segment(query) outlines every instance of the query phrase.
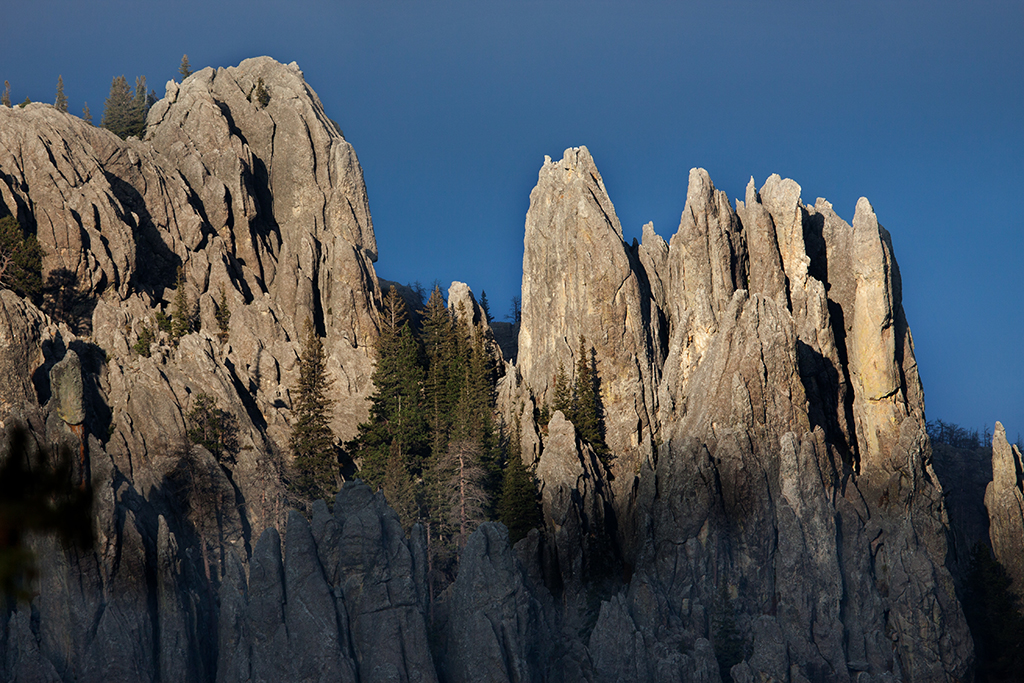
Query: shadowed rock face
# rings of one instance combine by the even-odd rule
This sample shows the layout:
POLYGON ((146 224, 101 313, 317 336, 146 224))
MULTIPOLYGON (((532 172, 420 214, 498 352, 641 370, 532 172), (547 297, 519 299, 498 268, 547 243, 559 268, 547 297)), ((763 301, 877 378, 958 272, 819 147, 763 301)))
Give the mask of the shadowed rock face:
POLYGON ((1016 445, 1010 445, 1007 441, 1004 426, 996 421, 993 437, 992 452, 992 479, 985 491, 984 501, 989 517, 989 534, 995 557, 1005 568, 1009 577, 1013 580, 1011 588, 1019 596, 1024 597, 1024 487, 1022 483, 1022 456, 1016 445))
MULTIPOLYGON (((667 242, 645 225, 642 242, 628 246, 593 158, 584 147, 542 165, 526 222, 521 323, 516 361, 505 363, 497 397, 504 425, 518 425, 523 459, 538 475, 546 525, 512 548, 501 525, 484 524, 468 540, 457 581, 430 604, 425 530, 416 526, 408 538, 382 496, 358 483, 345 483, 333 506, 313 505, 311 522, 288 508, 283 482, 300 328, 308 315, 326 339, 338 437, 349 436, 366 413, 381 291, 372 265, 377 253, 359 161, 296 67, 261 57, 173 82, 150 113, 145 140, 122 140, 44 105, 0 109, 0 201, 45 245, 44 269, 68 268, 92 302, 91 336, 79 337, 6 289, 0 292, 0 429, 27 423, 41 442, 67 444, 82 454, 75 473, 94 490, 97 543, 91 551, 71 551, 48 537, 32 540, 42 570, 33 605, 6 605, 0 616, 0 666, 4 679, 103 681, 461 681, 943 681, 967 677, 973 650, 947 568, 947 516, 924 428, 923 398, 889 236, 863 198, 849 225, 823 200, 804 205, 797 183, 773 176, 733 206, 702 169, 691 170, 679 229, 667 242), (557 366, 573 370, 581 336, 595 350, 610 458, 604 463, 560 412, 539 426, 533 412, 549 402, 557 366), (170 312, 179 265, 203 325, 174 345, 162 334, 143 357, 131 348, 158 310, 170 312), (186 420, 202 392, 238 422, 239 449, 216 455, 186 442, 186 420), (216 316, 222 289, 231 311, 230 337, 220 341, 216 316), (271 99, 254 96, 261 81, 271 99)), ((997 439, 987 500, 997 556, 1021 555, 1020 455, 997 439)), ((453 283, 448 301, 501 358, 468 285, 453 283)))

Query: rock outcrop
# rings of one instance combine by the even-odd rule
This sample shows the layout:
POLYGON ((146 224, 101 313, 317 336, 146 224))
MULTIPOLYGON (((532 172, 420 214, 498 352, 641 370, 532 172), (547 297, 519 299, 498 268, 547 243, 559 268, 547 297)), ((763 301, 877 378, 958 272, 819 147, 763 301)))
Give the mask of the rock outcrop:
POLYGON ((522 300, 522 324, 519 335, 517 366, 536 399, 549 403, 559 364, 570 373, 577 362, 580 338, 596 351, 596 362, 601 378, 608 447, 626 460, 636 461, 641 444, 650 438, 656 406, 652 388, 656 382, 648 320, 649 308, 644 306, 646 286, 633 266, 634 258, 622 240, 622 229, 597 168, 586 148, 568 150, 561 161, 546 159, 531 195, 524 241, 522 300))
MULTIPOLYGON (((42 571, 32 603, 6 602, 0 616, 0 677, 13 680, 142 681, 664 681, 951 681, 969 678, 973 649, 949 570, 961 561, 925 429, 923 396, 891 241, 865 198, 848 224, 823 200, 804 205, 797 183, 772 175, 759 190, 752 180, 735 208, 701 168, 691 171, 678 231, 667 241, 645 225, 642 241, 627 245, 609 195, 586 147, 543 162, 527 215, 519 343, 501 344, 466 284, 453 282, 448 302, 499 362, 498 422, 537 477, 545 524, 511 548, 504 527, 485 522, 467 540, 457 578, 438 596, 428 590, 428 533, 416 524, 408 536, 380 493, 347 481, 330 508, 320 501, 304 514, 289 509, 287 441, 300 332, 307 317, 325 339, 337 437, 349 437, 366 414, 382 288, 372 268, 378 252, 356 155, 296 67, 261 58, 172 82, 150 112, 145 139, 123 140, 45 105, 0 109, 0 207, 36 233, 45 251, 44 272, 67 269, 90 305, 56 319, 6 290, 0 290, 0 431, 28 425, 39 443, 66 445, 79 455, 73 476, 93 492, 96 544, 79 551, 46 536, 29 539, 42 571), (607 452, 593 448, 560 410, 545 423, 557 369, 574 370, 581 338, 596 362, 607 452), (202 394, 230 417, 237 445, 191 445, 185 431, 202 394), (159 317, 173 312, 179 286, 196 310, 200 328, 179 336, 159 329, 159 317), (228 330, 220 330, 223 300, 231 312, 228 330)), ((1021 458, 998 426, 986 502, 995 554, 1021 582, 1024 529, 1021 458)))
POLYGON ((1024 600, 1024 486, 1022 482, 1022 456, 1016 445, 1008 443, 1003 425, 997 421, 993 435, 992 452, 992 479, 985 491, 984 501, 989 517, 989 533, 994 556, 1005 568, 1008 576, 1012 579, 1011 590, 1024 600))
MULTIPOLYGON (((549 327, 542 313, 553 305, 556 320, 586 320, 612 310, 604 327, 615 342, 598 351, 601 382, 629 384, 636 402, 650 409, 634 433, 661 445, 613 465, 610 506, 625 566, 633 573, 621 596, 604 604, 599 623, 638 635, 613 655, 589 651, 598 678, 628 675, 652 681, 668 665, 662 644, 680 641, 695 657, 701 638, 710 643, 724 672, 730 646, 720 625, 732 622, 745 643, 730 674, 734 679, 823 680, 953 680, 970 669, 971 642, 946 564, 948 519, 931 465, 913 346, 901 305, 901 285, 889 238, 866 200, 859 201, 852 226, 839 219, 826 201, 804 206, 797 183, 772 176, 759 191, 752 183, 735 211, 702 169, 692 171, 679 231, 667 243, 646 226, 642 244, 627 248, 588 152, 574 149, 559 163, 545 162, 528 214, 519 365, 525 385, 518 393, 546 403, 553 365, 569 351, 563 324, 549 327), (618 299, 577 273, 623 288, 630 296, 618 299), (636 334, 621 333, 617 320, 641 321, 636 334), (601 236, 603 251, 590 247, 601 236)), ((607 434, 623 434, 612 410, 622 394, 604 388, 607 434)), ((541 446, 541 465, 549 448, 559 451, 561 429, 553 419, 541 446)), ((618 439, 612 453, 621 458, 630 444, 618 439)))
MULTIPOLYGON (((212 680, 225 665, 233 672, 252 659, 228 645, 243 637, 220 628, 218 620, 246 617, 237 599, 220 612, 211 598, 221 590, 249 596, 243 579, 265 528, 285 527, 291 387, 296 383, 299 333, 308 317, 323 337, 333 384, 335 434, 347 438, 366 415, 380 291, 372 265, 377 251, 359 162, 297 67, 258 57, 228 69, 206 69, 179 83, 169 82, 166 96, 151 108, 145 139, 124 140, 46 105, 0 109, 0 213, 10 213, 36 235, 44 250, 43 275, 63 270, 88 304, 54 319, 2 289, 0 421, 4 430, 28 424, 41 442, 67 445, 77 454, 76 477, 94 488, 98 542, 92 553, 69 553, 44 538, 32 543, 44 572, 30 625, 38 648, 18 650, 48 660, 59 676, 93 680, 212 680), (204 393, 230 418, 238 445, 217 456, 188 443, 185 424, 204 393), (172 315, 179 271, 199 328, 177 339, 158 328, 158 315, 172 315), (231 312, 226 335, 217 328, 223 300, 231 312), (251 94, 260 81, 271 97, 265 104, 251 94), (156 338, 146 349, 136 342, 147 328, 156 338)), ((23 607, 4 613, 5 633, 20 639, 23 607)), ((313 664, 344 673, 344 660, 313 664)), ((302 576, 299 591, 312 593, 313 578, 302 576)), ((6 671, 20 671, 20 656, 8 660, 6 671)))

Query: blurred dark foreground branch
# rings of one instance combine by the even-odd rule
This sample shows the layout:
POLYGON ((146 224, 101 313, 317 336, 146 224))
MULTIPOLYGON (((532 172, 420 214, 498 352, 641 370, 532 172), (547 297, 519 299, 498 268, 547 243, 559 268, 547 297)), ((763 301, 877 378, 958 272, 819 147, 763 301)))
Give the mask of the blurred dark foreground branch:
POLYGON ((66 543, 85 549, 92 547, 94 538, 92 519, 92 491, 90 486, 75 486, 71 453, 65 448, 54 458, 42 447, 37 448, 26 429, 15 427, 10 431, 7 446, 0 451, 0 589, 7 598, 28 599, 32 598, 31 583, 37 573, 33 553, 28 544, 29 534, 56 534, 66 543))

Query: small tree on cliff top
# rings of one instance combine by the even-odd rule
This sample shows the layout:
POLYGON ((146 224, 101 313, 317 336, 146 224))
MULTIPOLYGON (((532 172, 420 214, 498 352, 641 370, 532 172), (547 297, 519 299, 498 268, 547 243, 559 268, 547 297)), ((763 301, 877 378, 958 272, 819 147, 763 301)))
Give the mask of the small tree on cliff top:
POLYGON ((56 89, 56 94, 54 106, 58 111, 67 113, 68 108, 68 101, 64 91, 64 86, 62 76, 59 74, 56 89))

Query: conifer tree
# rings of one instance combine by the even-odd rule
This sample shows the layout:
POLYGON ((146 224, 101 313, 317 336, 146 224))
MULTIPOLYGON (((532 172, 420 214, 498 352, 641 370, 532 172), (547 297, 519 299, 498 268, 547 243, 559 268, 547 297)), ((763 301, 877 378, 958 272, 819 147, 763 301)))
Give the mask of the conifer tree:
POLYGON ((253 96, 261 108, 265 108, 269 103, 271 98, 270 93, 261 77, 259 77, 253 92, 253 96))
POLYGON ((87 102, 85 102, 83 108, 83 112, 82 117, 85 122, 91 125, 93 124, 93 121, 89 107, 87 102))
MULTIPOLYGON (((502 455, 494 423, 496 372, 493 358, 488 352, 485 345, 483 335, 476 331, 471 341, 466 384, 471 405, 470 422, 473 431, 471 435, 481 448, 481 464, 486 473, 485 486, 489 492, 497 492, 500 488, 502 472, 502 455)), ((468 314, 459 309, 460 320, 469 322, 468 314)), ((488 507, 488 513, 493 511, 488 507)), ((464 322, 463 329, 467 329, 464 322)))
POLYGON ((17 220, 11 216, 0 217, 0 286, 8 287, 20 296, 29 298, 38 305, 42 300, 42 248, 33 234, 25 234, 17 220))
POLYGON ((392 451, 387 460, 382 486, 385 498, 391 508, 397 513, 404 530, 408 533, 412 526, 419 518, 419 510, 416 484, 409 471, 406 462, 397 448, 397 441, 394 441, 392 451))
POLYGON ((465 347, 456 331, 455 323, 445 303, 439 287, 435 286, 423 312, 423 335, 427 365, 426 381, 424 388, 426 416, 430 432, 431 450, 436 454, 446 451, 454 412, 461 388, 462 374, 456 370, 465 364, 465 347))
POLYGON ((489 304, 487 296, 485 291, 481 291, 481 296, 479 304, 484 315, 484 321, 490 323, 491 319, 489 308, 489 304))
POLYGON ((468 380, 463 386, 455 412, 452 437, 445 452, 435 454, 433 461, 433 475, 439 492, 437 516, 443 542, 447 536, 447 542, 457 549, 464 547, 470 533, 484 520, 489 501, 487 482, 487 472, 483 465, 483 451, 480 440, 475 433, 474 416, 475 409, 471 386, 468 380))
POLYGON ((176 289, 171 318, 171 336, 175 343, 193 330, 191 310, 185 288, 185 278, 183 266, 178 266, 177 273, 176 289))
POLYGON ((103 116, 101 120, 101 127, 109 130, 123 139, 127 138, 132 132, 132 94, 125 76, 121 75, 113 79, 109 94, 105 104, 103 116))
POLYGON ((372 377, 375 388, 371 401, 369 420, 359 426, 358 435, 346 447, 352 457, 360 460, 360 477, 374 488, 383 486, 389 458, 394 454, 403 462, 410 475, 420 470, 427 440, 427 429, 422 410, 423 363, 421 349, 408 321, 404 303, 393 286, 385 298, 381 332, 377 342, 377 362, 372 377))
POLYGON ((447 504, 444 513, 453 532, 456 546, 461 550, 465 545, 469 536, 485 519, 485 512, 489 502, 486 485, 486 472, 480 463, 481 453, 479 445, 471 440, 456 439, 450 442, 448 451, 440 463, 443 475, 442 484, 447 504))
POLYGON ((191 443, 202 446, 218 459, 225 453, 231 454, 238 450, 237 423, 234 416, 218 407, 213 397, 205 393, 199 393, 195 398, 195 402, 187 417, 187 437, 191 443))
POLYGON ((151 95, 147 89, 146 80, 145 76, 138 76, 136 82, 130 110, 130 127, 129 136, 135 136, 141 139, 145 136, 146 119, 150 106, 155 100, 155 93, 151 95))
POLYGON ((216 318, 219 330, 218 337, 222 343, 227 341, 229 337, 229 326, 231 314, 228 303, 225 290, 223 286, 220 287, 220 297, 216 309, 216 318))
POLYGON ((54 106, 58 111, 67 113, 68 108, 68 101, 64 91, 64 86, 62 78, 62 75, 59 75, 57 84, 56 95, 54 106))
POLYGON ((582 334, 579 339, 579 344, 574 391, 575 402, 573 423, 581 439, 591 444, 597 455, 603 459, 608 456, 608 450, 604 440, 603 409, 600 396, 600 386, 594 362, 594 350, 588 347, 582 334))
POLYGON ((2 95, 0 95, 0 105, 5 106, 9 108, 11 107, 10 90, 10 85, 9 81, 5 80, 4 83, 4 89, 2 95))
POLYGON ((293 489, 311 499, 329 499, 337 489, 340 470, 334 446, 334 438, 329 425, 329 414, 334 402, 326 395, 332 383, 327 374, 325 351, 311 318, 306 319, 299 363, 299 381, 294 390, 293 415, 294 419, 290 444, 294 459, 296 476, 292 483, 293 489))
POLYGON ((183 80, 192 74, 192 72, 189 60, 187 54, 184 54, 182 58, 181 63, 179 67, 179 73, 182 77, 183 80))
POLYGON ((513 545, 526 536, 531 529, 541 527, 544 521, 538 499, 536 482, 533 473, 522 461, 520 436, 521 426, 519 414, 515 414, 508 444, 508 463, 505 470, 497 511, 497 517, 509 530, 510 541, 513 545))
POLYGON ((147 92, 145 76, 137 76, 134 93, 129 86, 126 79, 123 75, 114 78, 105 105, 101 126, 113 132, 123 139, 132 136, 142 138, 145 131, 146 117, 151 105, 155 100, 155 93, 147 92))
POLYGON ((554 380, 553 391, 552 411, 562 411, 567 420, 574 421, 575 416, 572 409, 574 404, 573 395, 565 369, 560 361, 554 380))

